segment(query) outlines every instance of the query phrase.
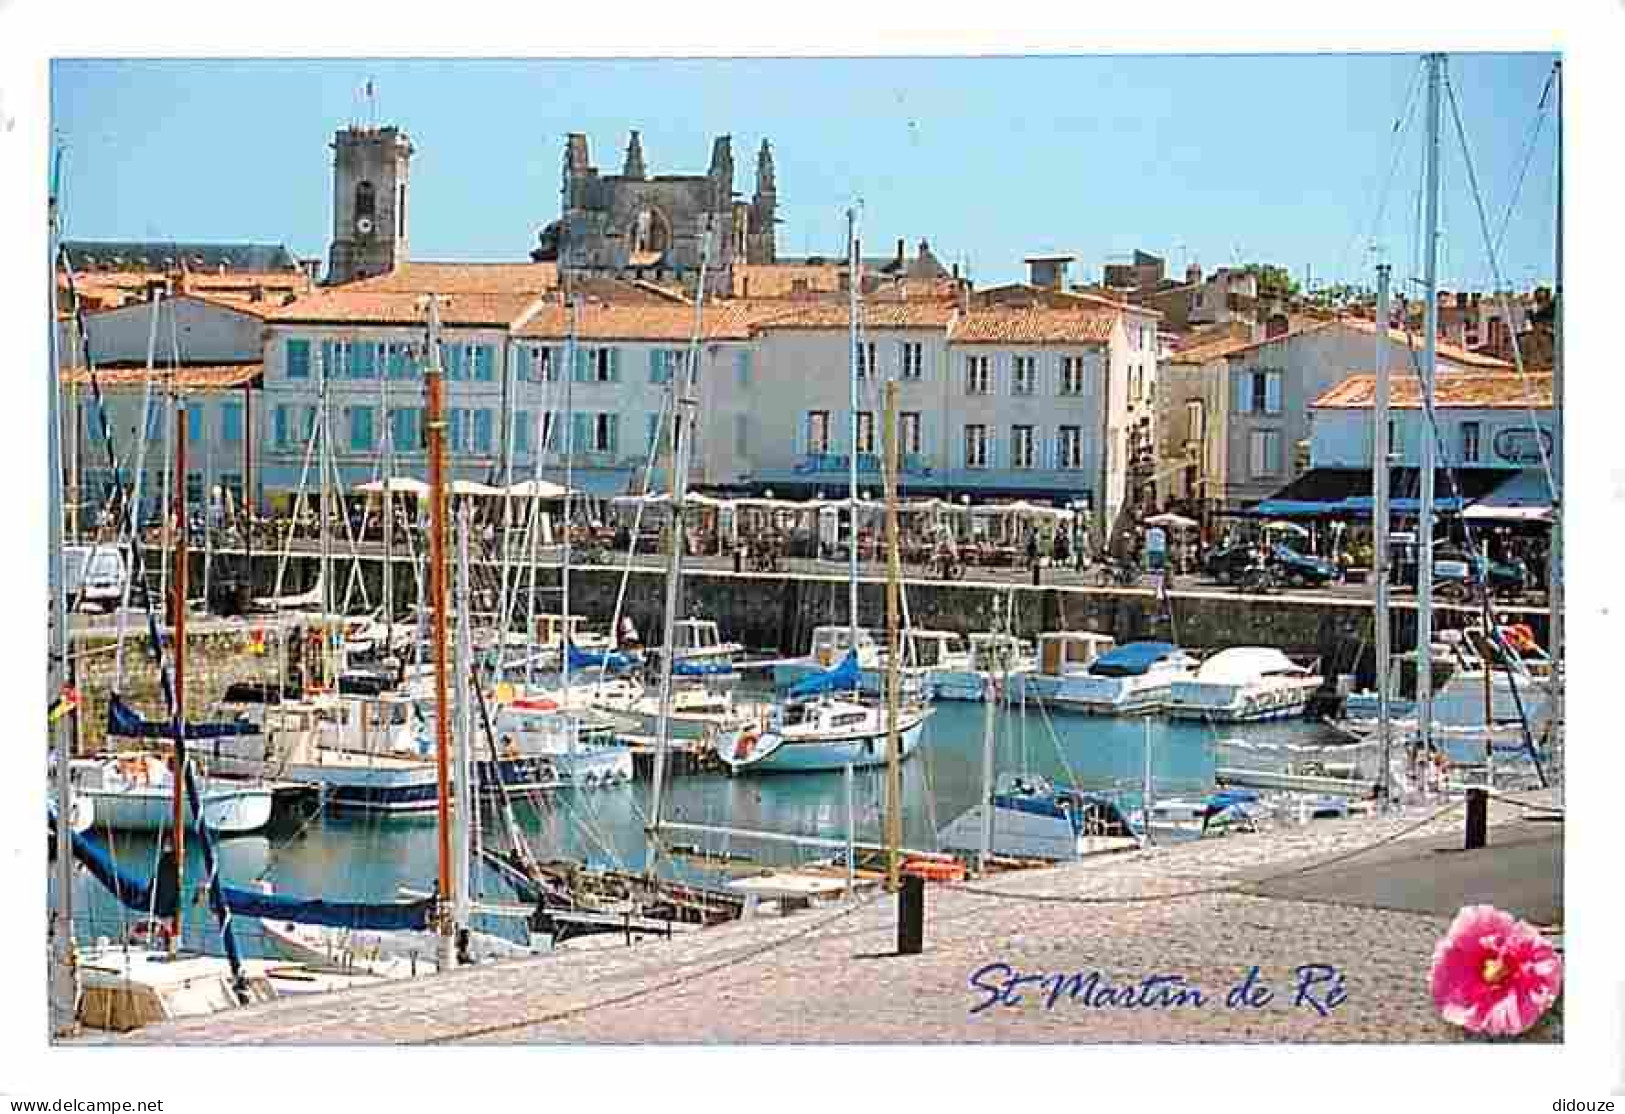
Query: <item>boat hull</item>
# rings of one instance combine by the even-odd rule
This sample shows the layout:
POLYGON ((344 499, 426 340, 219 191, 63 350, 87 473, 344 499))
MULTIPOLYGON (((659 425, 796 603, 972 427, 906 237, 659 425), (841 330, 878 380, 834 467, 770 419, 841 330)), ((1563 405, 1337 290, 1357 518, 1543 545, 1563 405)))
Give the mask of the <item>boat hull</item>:
MULTIPOLYGON (((885 730, 842 736, 801 739, 783 736, 771 731, 762 733, 751 747, 741 748, 739 731, 720 738, 717 753, 732 772, 804 772, 840 770, 848 766, 862 768, 882 765, 887 762, 888 734, 885 730)), ((928 713, 899 718, 900 757, 907 758, 918 746, 928 713)))
MULTIPOLYGON (((103 828, 122 831, 155 833, 170 829, 173 818, 173 799, 171 790, 165 787, 122 790, 80 789, 80 795, 90 801, 96 824, 103 828)), ((221 836, 246 834, 262 830, 271 820, 274 793, 266 787, 223 787, 217 784, 206 784, 200 791, 203 821, 211 833, 221 836)), ((191 813, 188 805, 187 816, 190 821, 191 813)))
MULTIPOLYGON (((1094 835, 1075 832, 1071 819, 1057 810, 1055 815, 994 805, 991 853, 998 856, 1056 861, 1073 861, 1093 855, 1139 847, 1139 841, 1129 836, 1094 835)), ((975 804, 939 832, 938 843, 943 850, 974 851, 980 850, 986 805, 975 804)))
POLYGON ((1167 711, 1173 718, 1222 723, 1258 722, 1302 716, 1321 685, 1320 678, 1302 678, 1262 684, 1233 685, 1196 682, 1178 682, 1173 685, 1167 703, 1167 711))

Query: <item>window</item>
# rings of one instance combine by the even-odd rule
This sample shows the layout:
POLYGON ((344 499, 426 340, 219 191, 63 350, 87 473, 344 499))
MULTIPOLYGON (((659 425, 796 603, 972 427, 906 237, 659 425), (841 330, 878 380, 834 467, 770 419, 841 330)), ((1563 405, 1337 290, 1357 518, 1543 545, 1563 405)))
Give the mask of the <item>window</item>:
POLYGON ((1205 439, 1205 409, 1202 399, 1191 399, 1186 401, 1187 438, 1191 441, 1199 444, 1205 439))
POLYGON ((472 378, 477 381, 484 382, 490 382, 494 380, 494 347, 489 345, 472 346, 472 378))
POLYGON ((330 341, 322 341, 322 376, 329 381, 349 377, 351 362, 351 344, 347 341, 330 341))
POLYGON ((1462 422, 1460 429, 1461 435, 1461 463, 1477 463, 1480 458, 1480 447, 1481 427, 1479 422, 1462 422))
POLYGON ((685 351, 678 349, 661 350, 655 349, 650 351, 650 383, 669 383, 675 374, 679 374, 684 363, 685 351))
POLYGON ((748 415, 740 414, 735 416, 735 442, 734 447, 735 455, 742 457, 748 455, 748 415))
POLYGON ((489 409, 481 409, 473 412, 473 448, 476 453, 487 455, 493 453, 493 412, 489 409))
POLYGON ((828 411, 812 411, 806 415, 806 452, 814 454, 824 454, 830 452, 830 415, 828 411))
POLYGON ((200 401, 195 401, 186 407, 186 434, 188 442, 195 448, 199 447, 203 439, 204 417, 204 404, 200 401))
POLYGON ((1061 371, 1060 394, 1074 396, 1083 394, 1084 385, 1084 359, 1080 356, 1066 356, 1061 359, 1061 371))
POLYGON ((859 378, 865 378, 872 374, 876 365, 875 344, 871 342, 860 342, 857 346, 857 368, 856 373, 859 378))
POLYGON ((549 411, 539 414, 539 430, 537 447, 539 451, 557 448, 556 431, 556 416, 554 412, 549 411))
POLYGON ((991 358, 987 356, 968 356, 966 360, 966 384, 965 391, 967 395, 986 395, 991 393, 991 358))
POLYGON ((1016 469, 1031 469, 1035 467, 1035 446, 1034 427, 1030 425, 1018 425, 1011 428, 1011 466, 1016 469))
POLYGON ((420 451, 423 447, 422 410, 417 408, 399 408, 390 410, 390 427, 389 434, 392 450, 409 453, 420 451))
POLYGON ((1077 470, 1083 468, 1082 453, 1082 427, 1075 425, 1064 425, 1059 428, 1058 443, 1059 467, 1066 470, 1077 470))
MULTIPOLYGON (((618 415, 613 413, 599 413, 592 416, 592 421, 589 445, 589 451, 593 452, 614 454, 617 450, 618 434, 618 415)), ((606 348, 599 352, 608 352, 606 348)))
POLYGON ((875 424, 873 412, 864 411, 856 413, 856 450, 860 453, 875 453, 875 424))
POLYGON ((1013 367, 1012 394, 1025 395, 1033 394, 1035 390, 1037 362, 1035 356, 1014 356, 1013 367))
POLYGON ((984 469, 989 467, 990 456, 986 425, 974 424, 965 426, 965 440, 964 444, 965 466, 972 469, 984 469))
POLYGON ((288 379, 308 379, 310 375, 310 343, 308 339, 296 338, 288 338, 285 342, 285 354, 286 374, 288 379))
POLYGON ((645 452, 652 454, 660 448, 660 441, 663 431, 660 414, 650 412, 646 417, 646 427, 645 452))
POLYGON ((226 402, 221 405, 221 441, 230 444, 241 444, 243 437, 243 404, 239 402, 226 402))
POLYGON ((352 373, 352 378, 363 379, 377 378, 379 359, 377 342, 359 342, 354 346, 352 373))
POLYGON ((615 349, 604 347, 587 350, 588 363, 585 381, 604 383, 616 382, 618 378, 618 362, 615 349))
POLYGON ((277 405, 273 411, 273 447, 280 449, 286 447, 289 439, 288 407, 284 405, 277 405))
POLYGON ((1389 454, 1391 460, 1404 459, 1403 438, 1403 428, 1396 419, 1390 418, 1388 422, 1388 436, 1389 454))
POLYGON ((741 350, 736 353, 736 362, 737 384, 741 390, 748 389, 751 377, 752 353, 747 350, 741 350))
POLYGON ((902 378, 906 380, 918 380, 922 378, 923 370, 923 344, 915 342, 903 342, 901 348, 902 378))
POLYGON ((918 455, 922 453, 921 423, 921 412, 904 411, 899 414, 899 429, 900 453, 908 455, 918 455))
POLYGON ((1278 476, 1281 471, 1281 433, 1277 430, 1253 430, 1250 436, 1249 450, 1251 476, 1260 478, 1278 476))
POLYGON ((465 380, 468 376, 467 351, 466 346, 459 344, 442 343, 442 359, 446 377, 451 380, 465 380))
POLYGON ((400 343, 386 345, 387 377, 392 380, 403 380, 411 378, 416 374, 415 362, 412 357, 410 346, 400 343))
POLYGON ((521 348, 520 378, 525 381, 540 383, 557 381, 558 377, 557 371, 562 361, 560 349, 546 347, 538 348, 521 348))
POLYGON ((1251 370, 1240 373, 1238 381, 1237 412, 1245 414, 1279 415, 1281 411, 1281 372, 1269 370, 1251 370))
POLYGON ((397 238, 404 240, 406 236, 406 218, 407 188, 405 183, 400 183, 398 187, 398 198, 396 214, 397 220, 397 228, 396 232, 397 238))
POLYGON ((369 222, 368 226, 364 231, 371 232, 376 210, 375 193, 373 185, 368 181, 362 181, 356 185, 354 203, 356 218, 358 222, 363 219, 369 222))
POLYGON ((533 420, 529 411, 519 410, 514 413, 512 431, 512 436, 515 455, 528 454, 530 450, 530 443, 533 430, 533 420))
POLYGON ((366 406, 347 407, 349 448, 353 451, 368 451, 374 447, 373 408, 366 406))
POLYGON ((467 452, 470 427, 469 410, 461 408, 452 408, 447 413, 446 446, 447 451, 456 452, 467 452))

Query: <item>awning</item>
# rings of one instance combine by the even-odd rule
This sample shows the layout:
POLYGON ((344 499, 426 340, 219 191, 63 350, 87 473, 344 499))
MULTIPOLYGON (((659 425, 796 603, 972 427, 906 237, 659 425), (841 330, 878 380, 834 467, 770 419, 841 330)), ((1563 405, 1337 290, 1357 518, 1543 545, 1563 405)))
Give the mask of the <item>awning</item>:
MULTIPOLYGON (((1315 468, 1296 478, 1273 496, 1242 512, 1246 516, 1276 518, 1369 517, 1374 509, 1370 469, 1315 468)), ((1479 468, 1462 468, 1435 472, 1435 512, 1448 515, 1459 512, 1463 506, 1481 498, 1507 480, 1507 469, 1479 468)), ((1420 469, 1401 466, 1390 471, 1390 506, 1393 514, 1419 514, 1420 469)))
POLYGON ((1550 522, 1553 502, 1550 484, 1544 469, 1523 469, 1509 475, 1504 482, 1468 508, 1463 517, 1471 521, 1529 522, 1550 522))

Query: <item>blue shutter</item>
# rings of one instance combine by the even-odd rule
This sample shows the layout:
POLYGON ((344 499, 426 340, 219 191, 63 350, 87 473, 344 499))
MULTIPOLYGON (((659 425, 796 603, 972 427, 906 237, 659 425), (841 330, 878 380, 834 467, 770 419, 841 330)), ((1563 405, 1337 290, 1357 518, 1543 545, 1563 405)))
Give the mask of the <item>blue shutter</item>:
POLYGON ((377 347, 375 342, 364 341, 356 344, 352 356, 352 378, 361 379, 370 379, 376 377, 377 365, 377 347))
POLYGON ((1249 413, 1251 400, 1250 393, 1251 378, 1247 371, 1236 371, 1232 373, 1233 379, 1233 413, 1240 415, 1249 413))
POLYGON ((736 353, 737 375, 738 386, 742 389, 748 388, 750 384, 752 356, 751 351, 742 349, 736 353))
POLYGON ((579 412, 572 415, 572 426, 570 434, 571 442, 567 450, 572 455, 578 454, 588 450, 591 443, 590 438, 590 422, 588 414, 579 412))
POLYGON ((321 361, 321 374, 324 379, 330 379, 335 378, 335 342, 328 340, 322 340, 320 349, 321 361))
POLYGON ((526 454, 530 451, 531 419, 530 412, 521 410, 514 413, 514 450, 516 454, 526 454))
POLYGON ((649 354, 650 373, 649 382, 653 384, 666 383, 666 351, 661 349, 650 349, 649 354))
POLYGON ((235 402, 222 403, 221 412, 221 437, 223 442, 236 444, 241 443, 243 435, 242 426, 242 404, 235 402))
POLYGON ((199 446, 203 439, 203 415, 204 406, 200 400, 187 407, 187 439, 195 447, 199 446))
POLYGON ((1281 414, 1282 398, 1282 377, 1280 372, 1269 372, 1266 376, 1266 392, 1265 405, 1266 413, 1273 415, 1281 414))
POLYGON ((659 415, 655 413, 649 413, 646 417, 646 452, 653 453, 656 447, 659 430, 659 415))
POLYGON ((273 444, 278 448, 286 447, 288 439, 288 409, 286 405, 277 405, 273 412, 273 444))
POLYGON ((577 347, 575 351, 574 367, 572 372, 575 382, 589 382, 589 352, 586 348, 577 347))
POLYGON ((611 413, 606 416, 606 451, 612 454, 618 454, 619 450, 618 432, 619 414, 611 413))
POLYGON ((492 411, 488 409, 481 409, 474 412, 474 445, 475 451, 481 454, 488 454, 492 453, 493 431, 493 420, 492 411))
POLYGON ((609 351, 609 380, 612 382, 620 382, 621 378, 620 369, 620 357, 621 353, 619 348, 611 348, 609 351))
POLYGON ((286 377, 290 379, 308 379, 310 374, 310 341, 302 338, 288 338, 285 342, 286 377))
POLYGON ((494 381, 494 347, 490 345, 480 345, 474 349, 474 378, 479 381, 486 382, 494 381))
POLYGON ((535 362, 533 350, 526 346, 520 345, 513 348, 515 361, 515 382, 526 382, 531 381, 535 362))

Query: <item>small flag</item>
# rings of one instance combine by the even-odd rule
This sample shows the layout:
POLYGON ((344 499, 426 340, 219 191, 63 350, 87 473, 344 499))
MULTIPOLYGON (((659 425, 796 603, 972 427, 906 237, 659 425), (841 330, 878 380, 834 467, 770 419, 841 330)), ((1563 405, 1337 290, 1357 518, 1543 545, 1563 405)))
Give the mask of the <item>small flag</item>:
POLYGON ((75 688, 70 686, 63 689, 60 699, 49 711, 48 722, 54 723, 68 714, 76 710, 80 702, 80 698, 75 688))

